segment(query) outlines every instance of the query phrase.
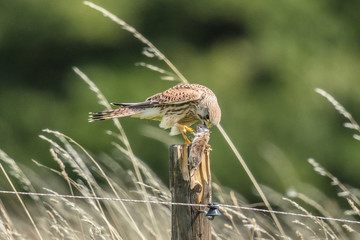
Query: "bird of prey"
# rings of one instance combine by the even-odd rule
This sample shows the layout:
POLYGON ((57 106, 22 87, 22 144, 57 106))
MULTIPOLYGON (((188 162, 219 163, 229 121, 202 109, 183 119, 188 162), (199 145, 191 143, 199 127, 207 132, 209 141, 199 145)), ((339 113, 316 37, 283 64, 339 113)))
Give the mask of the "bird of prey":
POLYGON ((201 124, 197 125, 197 130, 191 146, 188 160, 190 168, 191 168, 190 173, 191 178, 195 173, 202 160, 203 156, 203 155, 207 149, 208 148, 210 148, 208 144, 208 143, 210 139, 210 131, 205 125, 201 124))
POLYGON ((186 131, 193 133, 193 130, 189 127, 199 120, 208 127, 219 124, 221 117, 221 111, 217 101, 216 95, 207 87, 197 84, 180 84, 162 92, 154 95, 148 98, 143 102, 135 103, 112 103, 112 105, 121 106, 117 109, 97 112, 90 112, 89 122, 129 116, 142 119, 149 119, 161 121, 159 127, 166 129, 171 128, 170 135, 182 134, 186 144, 190 144, 190 142, 186 135, 186 131))

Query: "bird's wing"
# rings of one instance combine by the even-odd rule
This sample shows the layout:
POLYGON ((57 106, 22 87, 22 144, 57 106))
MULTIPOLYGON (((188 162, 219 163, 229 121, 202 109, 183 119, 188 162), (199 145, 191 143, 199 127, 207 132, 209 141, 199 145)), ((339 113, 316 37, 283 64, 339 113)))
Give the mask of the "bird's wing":
POLYGON ((124 107, 131 107, 142 106, 147 105, 150 103, 148 102, 131 103, 113 103, 112 101, 111 105, 119 106, 124 107))
POLYGON ((160 104, 158 105, 167 104, 179 104, 193 101, 197 101, 201 99, 202 95, 202 92, 188 84, 180 84, 182 85, 177 85, 161 93, 156 94, 146 99, 146 102, 150 102, 152 104, 160 104))
POLYGON ((173 87, 163 92, 154 95, 148 98, 144 102, 134 103, 112 103, 110 104, 125 107, 153 107, 165 105, 170 104, 180 104, 200 100, 202 97, 203 91, 197 88, 190 84, 181 84, 173 87))

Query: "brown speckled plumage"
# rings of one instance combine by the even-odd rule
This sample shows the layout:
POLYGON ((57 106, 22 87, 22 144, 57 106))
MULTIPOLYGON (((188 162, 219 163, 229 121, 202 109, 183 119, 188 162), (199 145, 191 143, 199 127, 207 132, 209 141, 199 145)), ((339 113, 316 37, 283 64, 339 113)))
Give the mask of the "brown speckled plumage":
POLYGON ((179 124, 186 126, 190 126, 197 121, 200 120, 205 124, 209 125, 216 125, 220 122, 221 116, 221 112, 215 94, 207 87, 197 84, 179 84, 163 92, 154 95, 148 98, 144 102, 136 103, 113 103, 113 105, 120 106, 120 108, 113 110, 109 110, 98 112, 91 112, 90 115, 89 121, 104 120, 119 117, 131 116, 136 118, 157 120, 160 121, 160 127, 166 129, 171 128, 170 135, 175 135, 180 133, 179 127, 176 125, 179 124))

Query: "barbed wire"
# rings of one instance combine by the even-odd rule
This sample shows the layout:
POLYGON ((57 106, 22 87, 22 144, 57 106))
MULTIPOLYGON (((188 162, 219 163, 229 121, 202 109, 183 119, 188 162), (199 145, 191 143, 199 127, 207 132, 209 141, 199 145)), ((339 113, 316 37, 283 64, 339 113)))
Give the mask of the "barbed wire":
MULTIPOLYGON (((131 199, 117 198, 107 197, 87 196, 71 195, 48 193, 22 192, 10 191, 4 190, 0 190, 0 194, 9 194, 34 196, 55 197, 63 198, 80 199, 89 200, 112 201, 116 201, 136 203, 145 203, 167 205, 187 206, 204 207, 208 207, 208 204, 183 203, 173 202, 168 201, 148 200, 131 199)), ((272 210, 241 206, 236 205, 222 204, 218 203, 216 206, 224 208, 231 208, 252 211, 267 213, 272 213, 280 215, 284 215, 300 217, 315 219, 321 220, 334 221, 338 222, 347 223, 360 224, 360 221, 345 219, 328 217, 312 215, 297 213, 281 211, 272 210)))

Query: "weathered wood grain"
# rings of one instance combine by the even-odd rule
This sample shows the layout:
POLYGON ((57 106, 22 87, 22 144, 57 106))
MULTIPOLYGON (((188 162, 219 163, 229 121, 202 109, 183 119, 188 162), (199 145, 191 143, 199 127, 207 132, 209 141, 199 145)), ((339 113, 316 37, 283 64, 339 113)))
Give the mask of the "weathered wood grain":
MULTIPOLYGON (((191 170, 188 161, 189 154, 191 145, 172 145, 169 150, 170 154, 169 172, 170 184, 170 188, 173 202, 190 203, 199 203, 206 204, 211 202, 211 181, 210 162, 209 157, 210 147, 207 147, 202 157, 201 163, 196 171, 190 175, 191 170)), ((177 240, 198 239, 207 240, 211 239, 210 221, 206 218, 205 214, 199 211, 208 210, 205 208, 172 205, 172 230, 172 238, 170 239, 177 240)))

